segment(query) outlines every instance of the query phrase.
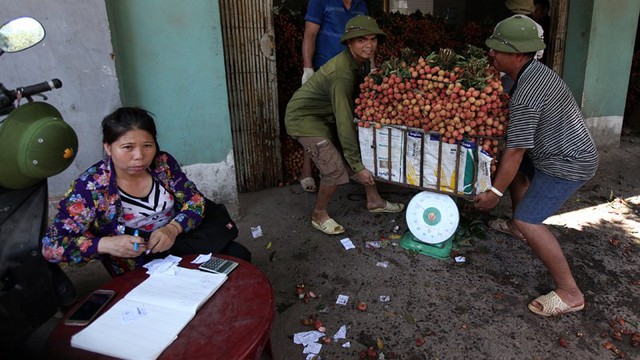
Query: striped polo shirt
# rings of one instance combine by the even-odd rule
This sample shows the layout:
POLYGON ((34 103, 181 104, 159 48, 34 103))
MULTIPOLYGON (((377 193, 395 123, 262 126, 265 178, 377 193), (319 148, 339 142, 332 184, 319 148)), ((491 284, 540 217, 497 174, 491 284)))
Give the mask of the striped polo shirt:
POLYGON ((540 62, 532 60, 523 67, 513 88, 509 108, 509 120, 506 148, 524 148, 535 167, 546 174, 571 181, 586 181, 593 177, 598 167, 598 153, 594 142, 586 126, 580 109, 567 85, 555 72, 540 62))

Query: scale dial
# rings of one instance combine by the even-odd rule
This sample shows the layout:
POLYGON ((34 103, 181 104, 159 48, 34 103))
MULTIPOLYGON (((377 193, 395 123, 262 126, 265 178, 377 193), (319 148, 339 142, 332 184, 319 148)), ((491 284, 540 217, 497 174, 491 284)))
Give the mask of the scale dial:
POLYGON ((410 231, 419 241, 429 244, 436 244, 447 240, 456 232, 459 222, 459 212, 455 202, 450 196, 443 194, 428 191, 424 191, 414 196, 409 203, 406 210, 406 220, 410 231))

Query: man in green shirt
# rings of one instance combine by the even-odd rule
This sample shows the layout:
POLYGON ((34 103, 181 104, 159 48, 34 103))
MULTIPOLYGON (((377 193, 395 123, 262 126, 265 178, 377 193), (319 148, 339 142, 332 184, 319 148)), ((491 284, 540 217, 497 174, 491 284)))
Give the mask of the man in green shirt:
POLYGON ((386 36, 373 18, 366 16, 357 16, 347 23, 341 41, 347 48, 324 65, 299 89, 295 92, 286 109, 285 122, 287 133, 298 140, 314 162, 321 175, 321 180, 311 222, 314 228, 331 235, 343 233, 345 229, 328 215, 327 207, 338 185, 348 183, 350 175, 364 186, 367 199, 367 207, 370 212, 401 212, 405 205, 387 202, 378 193, 372 173, 364 167, 362 163, 353 112, 354 100, 358 95, 359 85, 370 71, 370 61, 374 56, 379 40, 386 36))

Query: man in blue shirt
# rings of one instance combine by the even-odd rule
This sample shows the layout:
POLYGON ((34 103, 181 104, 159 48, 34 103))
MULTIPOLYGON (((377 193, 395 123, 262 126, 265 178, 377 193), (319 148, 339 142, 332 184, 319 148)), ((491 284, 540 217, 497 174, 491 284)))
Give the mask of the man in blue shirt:
POLYGON ((302 83, 306 82, 311 75, 325 63, 346 48, 340 43, 340 39, 344 31, 345 24, 352 18, 359 15, 368 15, 368 9, 364 0, 310 0, 308 4, 307 11, 305 18, 305 25, 302 49, 303 57, 303 74, 302 83))

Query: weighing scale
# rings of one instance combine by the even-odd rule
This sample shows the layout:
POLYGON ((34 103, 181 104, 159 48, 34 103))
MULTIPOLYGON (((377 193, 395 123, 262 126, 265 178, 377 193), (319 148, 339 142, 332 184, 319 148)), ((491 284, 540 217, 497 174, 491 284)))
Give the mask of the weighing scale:
POLYGON ((406 210, 406 220, 409 230, 405 233, 400 241, 400 246, 405 249, 415 251, 421 254, 441 259, 448 259, 453 245, 453 241, 459 222, 459 212, 455 202, 450 196, 443 194, 428 191, 424 191, 414 196, 409 203, 406 210))

